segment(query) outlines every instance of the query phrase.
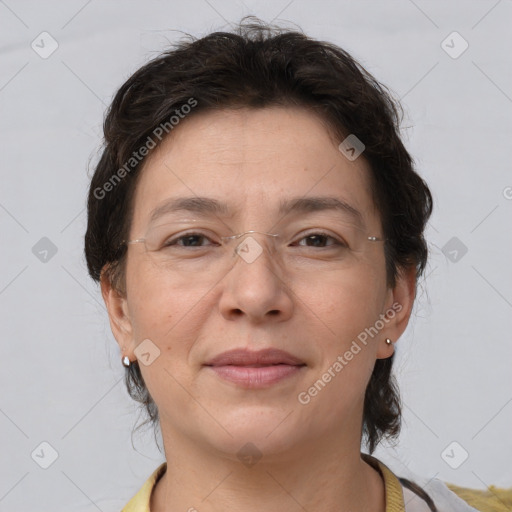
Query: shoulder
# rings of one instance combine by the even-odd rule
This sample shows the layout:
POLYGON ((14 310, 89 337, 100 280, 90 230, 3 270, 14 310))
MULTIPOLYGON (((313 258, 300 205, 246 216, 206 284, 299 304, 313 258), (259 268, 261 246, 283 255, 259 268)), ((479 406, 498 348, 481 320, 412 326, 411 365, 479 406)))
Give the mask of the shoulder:
POLYGON ((499 488, 493 485, 489 486, 487 490, 474 489, 461 487, 448 483, 447 487, 478 510, 491 510, 497 512, 507 512, 512 510, 512 488, 499 488))
POLYGON ((472 506, 454 492, 448 488, 446 484, 438 479, 431 479, 423 489, 420 486, 420 494, 422 490, 427 494, 428 498, 427 500, 413 490, 403 484, 403 492, 406 512, 430 512, 434 509, 429 505, 428 500, 431 500, 431 505, 433 505, 438 512, 478 512, 478 510, 472 506))
POLYGON ((132 498, 122 510, 121 512, 150 512, 150 504, 151 494, 157 482, 165 472, 167 465, 165 462, 155 469, 136 494, 132 498))
POLYGON ((410 480, 398 477, 382 462, 374 457, 366 454, 362 454, 362 458, 380 472, 384 481, 386 497, 386 512, 473 512, 478 510, 472 507, 465 501, 452 491, 441 481, 437 479, 433 479, 423 486, 410 480))
MULTIPOLYGON (((386 465, 376 458, 366 454, 362 454, 364 460, 380 472, 384 480, 386 496, 386 512, 432 512, 433 508, 429 504, 429 497, 438 512, 478 512, 478 509, 472 507, 463 499, 478 491, 451 486, 456 492, 452 491, 445 483, 437 479, 432 479, 423 487, 409 480, 397 477, 386 465), (427 499, 423 496, 427 493, 427 499)), ((152 492, 159 479, 165 473, 167 465, 165 462, 155 469, 139 490, 120 512, 151 512, 149 507, 152 492)))

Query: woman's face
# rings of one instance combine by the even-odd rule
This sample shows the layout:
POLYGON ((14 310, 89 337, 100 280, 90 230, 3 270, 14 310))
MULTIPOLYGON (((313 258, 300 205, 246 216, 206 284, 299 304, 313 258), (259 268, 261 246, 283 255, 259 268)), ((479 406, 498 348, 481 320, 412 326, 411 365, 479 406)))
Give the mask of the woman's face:
POLYGON ((146 385, 158 408, 164 440, 188 442, 234 457, 245 444, 267 456, 330 438, 359 443, 365 389, 377 358, 390 357, 394 349, 385 343, 386 336, 395 341, 405 329, 412 305, 413 279, 399 280, 395 289, 387 288, 383 242, 367 240, 369 236, 382 236, 380 217, 371 200, 368 166, 363 157, 350 161, 339 149, 318 117, 304 109, 278 107, 204 113, 184 120, 146 161, 137 185, 130 239, 146 239, 146 243, 129 244, 126 271, 126 297, 120 297, 103 280, 102 288, 109 310, 112 328, 123 353, 135 361, 137 357, 146 385), (157 208, 179 198, 196 198, 185 206, 201 209, 173 210, 169 208, 152 222, 151 217, 157 208), (220 237, 251 231, 279 234, 279 238, 253 232, 230 242, 230 250, 219 247, 220 237), (176 234, 173 245, 163 248, 157 245, 162 234, 176 234), (329 197, 329 201, 303 201, 287 212, 280 210, 281 204, 329 197), (216 201, 222 206, 213 212, 199 197, 216 201), (268 348, 288 352, 289 358, 278 352, 260 355, 268 348), (223 357, 224 352, 239 349, 241 353, 223 357), (327 208, 337 200, 341 206, 327 208))

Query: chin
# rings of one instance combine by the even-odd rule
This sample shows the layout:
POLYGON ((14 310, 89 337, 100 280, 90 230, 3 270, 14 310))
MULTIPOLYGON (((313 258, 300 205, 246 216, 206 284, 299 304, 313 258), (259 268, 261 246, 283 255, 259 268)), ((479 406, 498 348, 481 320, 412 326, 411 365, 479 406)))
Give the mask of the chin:
POLYGON ((222 438, 210 439, 211 444, 217 444, 218 449, 230 455, 243 456, 244 451, 259 453, 267 455, 283 453, 291 449, 303 440, 303 430, 300 425, 295 425, 291 409, 285 410, 281 408, 258 407, 246 407, 239 409, 234 413, 223 419, 219 418, 219 421, 231 435, 223 435, 222 438))
POLYGON ((263 435, 256 429, 242 429, 233 433, 233 437, 218 443, 218 438, 214 448, 225 457, 237 462, 241 462, 250 467, 264 457, 264 461, 268 462, 276 457, 280 460, 288 453, 292 453, 301 439, 296 440, 286 432, 279 434, 275 433, 270 436, 263 435))

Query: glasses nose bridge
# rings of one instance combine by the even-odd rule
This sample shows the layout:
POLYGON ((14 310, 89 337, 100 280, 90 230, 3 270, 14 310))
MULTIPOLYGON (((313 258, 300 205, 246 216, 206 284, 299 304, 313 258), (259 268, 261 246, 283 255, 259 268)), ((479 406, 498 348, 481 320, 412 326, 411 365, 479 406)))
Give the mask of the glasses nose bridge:
POLYGON ((224 237, 220 237, 224 240, 227 240, 238 239, 242 237, 247 234, 251 234, 255 233, 262 234, 272 237, 279 237, 279 234, 264 232, 254 230, 250 230, 242 233, 224 237))
POLYGON ((256 240, 257 236, 251 236, 254 235, 265 235, 270 243, 270 247, 275 251, 277 247, 276 243, 280 235, 276 233, 263 232, 255 230, 251 230, 241 233, 220 238, 227 244, 225 245, 228 246, 235 241, 236 247, 234 248, 234 252, 248 263, 255 261, 263 251, 262 245, 256 240))

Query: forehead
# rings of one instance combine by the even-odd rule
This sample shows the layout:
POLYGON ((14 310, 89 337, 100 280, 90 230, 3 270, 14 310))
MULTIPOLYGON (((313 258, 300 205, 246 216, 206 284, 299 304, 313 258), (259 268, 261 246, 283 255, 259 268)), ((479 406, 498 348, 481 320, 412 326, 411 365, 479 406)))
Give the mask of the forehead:
POLYGON ((133 225, 137 228, 147 224, 156 211, 171 200, 181 197, 213 197, 228 206, 223 213, 228 217, 237 216, 251 221, 261 216, 268 217, 282 213, 283 203, 292 198, 311 196, 320 197, 333 197, 360 212, 369 224, 376 215, 370 192, 370 177, 368 165, 362 157, 350 162, 338 149, 338 142, 318 115, 299 107, 273 107, 262 109, 242 109, 197 113, 181 122, 147 158, 141 171, 135 192, 133 225))

